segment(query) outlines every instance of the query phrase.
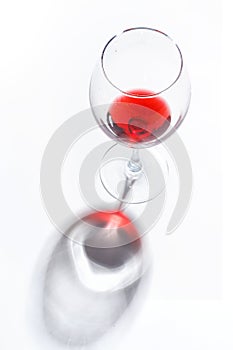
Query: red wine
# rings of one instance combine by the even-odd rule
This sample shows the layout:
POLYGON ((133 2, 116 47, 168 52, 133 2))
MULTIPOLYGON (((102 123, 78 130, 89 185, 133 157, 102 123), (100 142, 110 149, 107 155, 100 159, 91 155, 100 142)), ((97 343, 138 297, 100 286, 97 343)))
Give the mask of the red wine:
POLYGON ((128 91, 128 95, 119 96, 112 104, 108 112, 108 126, 111 132, 125 141, 133 143, 146 142, 153 140, 161 136, 168 128, 170 124, 171 118, 170 108, 164 99, 155 95, 153 92, 146 90, 139 89, 128 91))

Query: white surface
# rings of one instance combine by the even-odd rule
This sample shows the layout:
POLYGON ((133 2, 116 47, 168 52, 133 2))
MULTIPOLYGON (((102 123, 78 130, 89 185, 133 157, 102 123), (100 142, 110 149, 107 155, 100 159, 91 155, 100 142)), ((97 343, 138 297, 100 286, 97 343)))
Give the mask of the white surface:
MULTIPOLYGON (((170 349, 227 350, 233 347, 232 331, 233 319, 231 255, 232 237, 228 236, 222 241, 220 218, 220 184, 219 129, 221 125, 228 126, 226 115, 219 106, 220 54, 220 7, 215 0, 175 1, 164 0, 159 2, 148 0, 143 2, 127 1, 43 1, 9 1, 1 4, 0 19, 1 52, 0 56, 1 170, 1 218, 0 273, 1 278, 0 301, 0 324, 1 330, 0 349, 51 349, 51 343, 37 338, 26 320, 26 312, 30 298, 30 286, 41 252, 53 233, 53 228, 42 206, 39 188, 40 161, 45 147, 52 134, 61 123, 79 111, 89 107, 88 96, 89 79, 96 59, 106 41, 114 34, 128 27, 142 25, 158 28, 175 38, 181 49, 189 68, 193 91, 191 107, 186 120, 180 129, 180 134, 189 152, 193 164, 194 180, 193 200, 187 216, 182 224, 172 236, 158 235, 155 239, 155 263, 153 277, 148 294, 140 312, 123 340, 119 337, 115 346, 121 349, 153 349, 166 350, 170 349)), ((227 226, 225 232, 230 233, 231 226, 227 226)))

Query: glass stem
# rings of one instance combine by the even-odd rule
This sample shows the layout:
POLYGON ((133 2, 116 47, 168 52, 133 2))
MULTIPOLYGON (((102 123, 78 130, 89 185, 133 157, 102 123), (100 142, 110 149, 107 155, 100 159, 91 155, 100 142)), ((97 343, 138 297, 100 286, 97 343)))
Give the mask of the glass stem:
POLYGON ((139 150, 136 148, 135 148, 129 161, 127 162, 125 172, 126 178, 130 180, 135 180, 139 178, 142 172, 142 164, 139 155, 139 150))
POLYGON ((123 192, 121 198, 121 203, 118 209, 119 210, 121 209, 132 188, 134 183, 140 176, 143 168, 140 160, 139 151, 138 149, 133 149, 132 155, 129 161, 127 162, 125 171, 126 179, 124 186, 123 192))
POLYGON ((138 149, 133 149, 132 155, 130 160, 129 161, 127 165, 129 171, 129 175, 130 175, 138 177, 142 170, 142 164, 140 160, 139 151, 138 149))

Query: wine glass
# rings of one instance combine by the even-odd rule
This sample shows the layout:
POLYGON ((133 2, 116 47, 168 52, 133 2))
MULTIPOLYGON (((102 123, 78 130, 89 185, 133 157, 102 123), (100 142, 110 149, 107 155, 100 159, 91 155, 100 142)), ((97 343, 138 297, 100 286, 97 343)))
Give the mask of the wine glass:
POLYGON ((157 196, 165 188, 165 178, 168 174, 168 166, 163 141, 172 134, 181 124, 188 110, 191 92, 189 79, 183 62, 183 58, 180 50, 176 43, 167 35, 159 30, 143 27, 128 29, 110 39, 104 48, 100 58, 93 72, 90 84, 90 104, 96 120, 104 132, 116 142, 105 154, 100 169, 101 181, 108 192, 114 197, 123 202, 134 203, 143 203, 157 196), (153 150, 153 156, 148 150, 155 144, 157 152, 153 150), (129 189, 134 189, 129 198, 129 189))

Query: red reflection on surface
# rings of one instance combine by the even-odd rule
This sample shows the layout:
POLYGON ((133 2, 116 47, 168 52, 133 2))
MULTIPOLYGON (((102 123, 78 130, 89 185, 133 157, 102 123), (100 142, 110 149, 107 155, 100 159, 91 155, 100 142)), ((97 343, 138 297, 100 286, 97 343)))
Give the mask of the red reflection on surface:
POLYGON ((125 233, 131 237, 131 240, 135 240, 139 238, 139 234, 136 228, 128 217, 121 211, 112 212, 108 211, 105 212, 101 211, 102 212, 98 212, 92 213, 88 215, 83 220, 95 226, 105 228, 111 230, 117 230, 122 229, 125 233))
POLYGON ((132 257, 140 251, 141 246, 141 242, 139 234, 136 228, 129 218, 121 211, 111 212, 97 212, 87 215, 83 220, 91 226, 90 234, 85 241, 85 250, 88 257, 97 264, 110 268, 116 268, 123 265, 132 257))

